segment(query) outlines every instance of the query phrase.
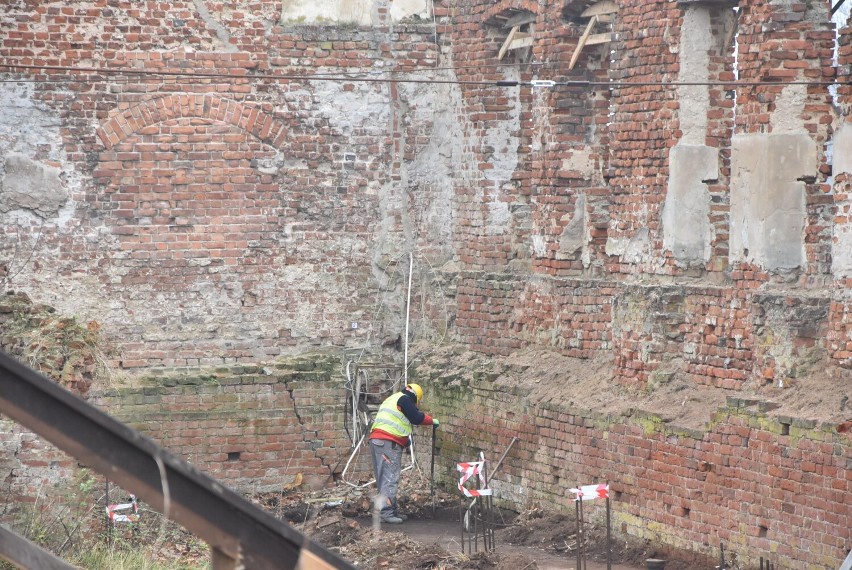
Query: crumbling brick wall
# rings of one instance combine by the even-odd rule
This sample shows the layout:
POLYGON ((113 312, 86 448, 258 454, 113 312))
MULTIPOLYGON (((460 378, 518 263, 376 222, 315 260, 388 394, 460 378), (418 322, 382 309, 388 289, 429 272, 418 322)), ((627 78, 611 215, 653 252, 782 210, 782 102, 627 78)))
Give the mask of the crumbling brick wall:
MULTIPOLYGON (((533 348, 611 365, 619 385, 642 391, 683 370, 693 387, 711 386, 735 397, 747 388, 807 381, 822 370, 852 368, 848 289, 852 268, 848 214, 850 157, 849 88, 832 80, 850 75, 849 30, 842 29, 833 63, 834 32, 825 3, 766 0, 721 1, 618 0, 609 43, 585 47, 570 70, 591 1, 475 0, 434 4, 433 20, 390 21, 388 6, 376 1, 373 25, 332 26, 281 19, 277 2, 149 2, 79 2, 71 6, 43 6, 23 0, 7 4, 0 18, 0 57, 27 67, 1 70, 11 80, 0 88, 0 279, 65 313, 101 323, 119 369, 248 365, 325 346, 374 351, 398 362, 405 320, 408 253, 416 258, 411 337, 445 340, 496 358, 533 348), (502 24, 522 14, 533 45, 499 54, 509 32, 502 24)), ((628 485, 619 490, 624 528, 637 535, 649 520, 669 544, 708 549, 724 541, 768 551, 783 544, 787 561, 830 568, 850 540, 835 508, 848 494, 849 439, 791 415, 786 432, 758 414, 727 410, 707 431, 682 434, 628 416, 612 418, 548 407, 511 410, 499 389, 477 393, 479 407, 501 409, 525 438, 513 468, 520 484, 547 498, 570 447, 576 476, 596 477, 615 463, 629 464, 631 476, 654 482, 658 500, 647 500, 628 485), (771 497, 760 514, 738 510, 725 488, 738 489, 747 499, 790 484, 805 484, 822 507, 771 497), (768 479, 756 476, 756 465, 725 465, 724 478, 700 466, 738 462, 741 457, 776 468, 768 479), (822 514, 835 525, 797 543, 822 514), (680 485, 708 493, 707 505, 679 493, 680 485), (724 503, 721 513, 705 510, 713 501, 724 503), (601 452, 603 434, 617 443, 601 452), (731 535, 732 520, 745 529, 731 535)), ((200 405, 227 408, 226 389, 154 385, 127 396, 128 413, 158 437, 179 439, 192 428, 174 408, 189 389, 200 405), (162 428, 144 418, 172 418, 162 428)), ((297 469, 329 469, 328 451, 310 450, 295 442, 303 466, 257 463, 285 480, 297 469)), ((451 419, 478 417, 450 392, 437 406, 450 431, 468 429, 451 419)), ((194 450, 190 435, 179 451, 214 468, 224 449, 194 450)), ((309 430, 343 432, 337 417, 323 417, 309 430)), ((289 408, 288 396, 261 382, 274 407, 289 408)), ((847 376, 833 376, 832 393, 850 390, 847 376)), ((239 469, 220 473, 234 483, 248 481, 239 469)), ((238 384, 247 394, 259 384, 238 384)))
POLYGON ((37 80, 7 88, 8 101, 2 210, 4 285, 39 290, 39 300, 105 325, 104 334, 122 348, 111 363, 120 368, 208 365, 253 362, 311 345, 346 344, 361 338, 399 334, 402 326, 397 310, 374 317, 368 309, 380 298, 373 281, 398 294, 402 275, 394 272, 407 243, 431 253, 437 265, 450 258, 446 234, 448 170, 436 173, 430 155, 443 151, 440 139, 454 137, 452 128, 434 138, 436 94, 419 87, 383 82, 290 80, 288 76, 325 69, 392 70, 384 64, 433 66, 436 52, 432 27, 400 23, 392 33, 359 28, 288 25, 268 20, 271 2, 250 16, 226 9, 214 15, 198 11, 193 3, 175 3, 165 9, 146 3, 125 11, 97 4, 35 9, 23 3, 7 7, 2 24, 8 32, 0 51, 5 58, 35 69, 19 69, 12 76, 37 80), (70 73, 45 70, 44 66, 94 60, 102 68, 142 71, 113 75, 81 70, 70 73), (264 21, 270 28, 260 43, 250 38, 243 20, 264 21), (17 119, 33 126, 23 133, 12 132, 17 119), (122 42, 103 41, 110 32, 122 42))
POLYGON ((134 387, 99 390, 93 402, 225 484, 247 493, 280 491, 289 485, 320 488, 334 481, 349 455, 351 442, 342 428, 345 398, 337 376, 340 366, 337 356, 317 353, 251 366, 170 370, 161 370, 134 387))
MULTIPOLYGON (((848 435, 835 432, 835 424, 793 417, 766 402, 730 396, 716 407, 708 401, 695 402, 707 413, 708 423, 700 427, 675 417, 682 403, 670 401, 648 410, 644 395, 607 403, 606 394, 619 398, 614 384, 604 381, 592 386, 583 376, 594 371, 555 369, 548 374, 560 376, 558 382, 546 383, 547 371, 535 371, 535 357, 523 362, 468 355, 462 368, 446 351, 427 365, 416 367, 412 374, 430 389, 428 405, 441 410, 441 426, 437 440, 439 477, 450 485, 457 481, 452 461, 472 461, 482 451, 492 468, 504 452, 506 456, 491 486, 498 501, 529 507, 552 505, 572 512, 570 488, 585 484, 610 483, 614 529, 672 547, 717 557, 721 545, 745 567, 754 567, 762 555, 780 566, 832 568, 844 557, 850 538, 848 435)), ((589 519, 603 525, 602 505, 586 507, 589 519)), ((685 404, 696 396, 694 389, 678 393, 685 404)))

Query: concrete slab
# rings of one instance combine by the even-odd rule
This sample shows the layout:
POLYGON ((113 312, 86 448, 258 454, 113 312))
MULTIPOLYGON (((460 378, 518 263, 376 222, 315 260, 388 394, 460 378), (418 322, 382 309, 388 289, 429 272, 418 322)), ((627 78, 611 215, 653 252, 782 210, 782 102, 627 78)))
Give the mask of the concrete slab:
POLYGON ((805 265, 804 230, 806 218, 805 184, 798 179, 804 176, 815 176, 817 169, 817 147, 809 136, 801 134, 750 134, 734 136, 732 143, 731 218, 730 257, 732 262, 751 262, 769 270, 794 269, 805 265))
POLYGON ((678 264, 687 266, 708 261, 710 257, 711 229, 710 224, 710 195, 705 181, 718 179, 718 150, 707 146, 679 144, 671 149, 669 158, 670 172, 667 195, 662 214, 664 245, 674 256, 678 264))

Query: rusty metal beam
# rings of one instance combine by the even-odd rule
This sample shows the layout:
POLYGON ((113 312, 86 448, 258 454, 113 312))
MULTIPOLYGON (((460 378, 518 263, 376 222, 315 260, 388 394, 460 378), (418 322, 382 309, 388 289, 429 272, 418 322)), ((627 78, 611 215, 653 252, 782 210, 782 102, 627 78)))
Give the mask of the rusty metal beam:
POLYGON ((30 568, 42 570, 77 570, 75 566, 71 565, 23 537, 5 527, 0 524, 0 557, 20 568, 30 568))
POLYGON ((284 523, 172 454, 152 440, 118 421, 0 351, 0 411, 82 462, 135 494, 154 508, 210 544, 211 548, 251 569, 313 570, 338 569, 355 570, 353 566, 305 537, 284 523))

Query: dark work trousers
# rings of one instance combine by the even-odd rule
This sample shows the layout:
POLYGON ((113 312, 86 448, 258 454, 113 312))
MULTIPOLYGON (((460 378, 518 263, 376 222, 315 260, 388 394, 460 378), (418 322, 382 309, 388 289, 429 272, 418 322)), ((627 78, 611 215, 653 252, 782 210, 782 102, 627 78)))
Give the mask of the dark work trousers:
POLYGON ((383 518, 393 515, 396 511, 396 498, 399 485, 402 463, 403 447, 396 443, 388 440, 376 439, 370 439, 370 446, 377 488, 377 494, 384 498, 381 503, 383 506, 379 515, 383 518))

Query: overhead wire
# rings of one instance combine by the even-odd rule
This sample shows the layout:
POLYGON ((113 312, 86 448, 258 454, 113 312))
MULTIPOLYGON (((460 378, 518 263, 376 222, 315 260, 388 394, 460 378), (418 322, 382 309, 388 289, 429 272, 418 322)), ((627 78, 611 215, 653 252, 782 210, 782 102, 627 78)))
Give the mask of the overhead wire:
MULTIPOLYGON (((613 89, 644 87, 714 86, 719 87, 763 87, 796 85, 817 86, 850 85, 852 81, 795 80, 775 81, 760 80, 756 81, 735 80, 731 81, 710 80, 704 81, 668 81, 664 80, 648 81, 566 80, 535 79, 527 80, 478 80, 400 77, 347 77, 345 71, 334 74, 269 74, 265 75, 175 71, 63 66, 52 66, 6 63, 0 63, 0 69, 21 70, 48 72, 93 73, 107 76, 122 75, 141 77, 160 77, 190 79, 227 79, 235 81, 321 81, 387 83, 442 84, 475 86, 518 87, 605 87, 613 89)), ((433 72, 433 67, 419 71, 373 70, 359 72, 370 75, 433 72)), ((72 79, 27 79, 3 78, 0 83, 35 82, 64 82, 72 79)), ((86 76, 86 80, 91 81, 92 77, 86 76)))

